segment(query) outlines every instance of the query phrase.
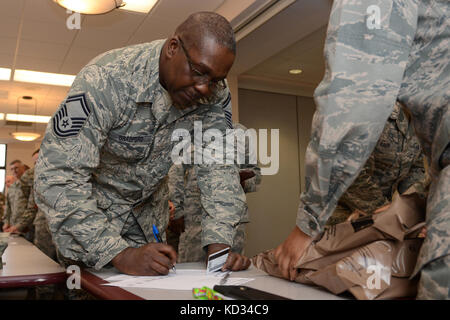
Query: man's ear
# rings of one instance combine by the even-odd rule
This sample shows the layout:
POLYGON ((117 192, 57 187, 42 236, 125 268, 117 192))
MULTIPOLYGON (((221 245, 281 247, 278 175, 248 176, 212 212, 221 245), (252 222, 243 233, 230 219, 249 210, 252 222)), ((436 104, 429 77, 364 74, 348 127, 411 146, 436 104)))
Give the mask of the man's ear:
POLYGON ((176 54, 179 49, 179 43, 177 39, 175 38, 171 38, 168 43, 166 51, 166 54, 168 58, 171 58, 176 55, 176 54))

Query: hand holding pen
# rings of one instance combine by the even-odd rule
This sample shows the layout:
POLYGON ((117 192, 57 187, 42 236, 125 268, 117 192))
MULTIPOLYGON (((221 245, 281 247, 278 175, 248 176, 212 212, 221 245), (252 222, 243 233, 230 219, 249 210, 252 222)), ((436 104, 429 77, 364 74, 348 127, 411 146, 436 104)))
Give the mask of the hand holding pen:
MULTIPOLYGON (((155 224, 153 224, 153 232, 155 239, 158 243, 163 243, 163 242, 158 229, 157 228, 155 224)), ((172 264, 172 269, 176 274, 176 269, 174 264, 172 264)))

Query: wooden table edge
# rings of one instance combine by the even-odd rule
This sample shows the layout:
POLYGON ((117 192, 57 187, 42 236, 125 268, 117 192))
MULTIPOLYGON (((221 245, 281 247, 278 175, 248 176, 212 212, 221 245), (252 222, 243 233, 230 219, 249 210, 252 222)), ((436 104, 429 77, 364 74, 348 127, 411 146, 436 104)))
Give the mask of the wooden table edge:
POLYGON ((101 299, 110 300, 145 300, 145 299, 119 287, 107 286, 102 285, 109 282, 102 279, 91 273, 87 271, 82 269, 81 272, 81 287, 89 292, 96 297, 101 299))
POLYGON ((43 285, 56 284, 64 282, 68 275, 64 272, 56 272, 58 273, 36 274, 31 275, 9 276, 0 276, 0 288, 7 288, 26 287, 30 287, 43 285))

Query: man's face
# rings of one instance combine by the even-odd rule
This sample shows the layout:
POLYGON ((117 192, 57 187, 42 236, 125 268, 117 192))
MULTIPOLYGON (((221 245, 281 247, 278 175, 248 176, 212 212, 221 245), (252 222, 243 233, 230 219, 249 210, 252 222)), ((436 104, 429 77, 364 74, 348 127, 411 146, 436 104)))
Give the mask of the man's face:
POLYGON ((12 175, 17 179, 19 179, 25 171, 25 166, 21 163, 17 162, 13 164, 12 164, 10 168, 12 175))
POLYGON ((187 108, 196 104, 200 99, 209 97, 222 88, 226 77, 234 61, 235 55, 228 49, 222 46, 218 45, 214 39, 204 39, 199 48, 186 46, 180 37, 175 37, 170 40, 169 45, 175 50, 175 54, 169 62, 169 76, 166 83, 167 89, 175 106, 181 109, 187 108))
POLYGON ((7 177, 6 175, 5 181, 6 187, 9 188, 11 184, 13 184, 16 179, 14 176, 8 175, 7 177))

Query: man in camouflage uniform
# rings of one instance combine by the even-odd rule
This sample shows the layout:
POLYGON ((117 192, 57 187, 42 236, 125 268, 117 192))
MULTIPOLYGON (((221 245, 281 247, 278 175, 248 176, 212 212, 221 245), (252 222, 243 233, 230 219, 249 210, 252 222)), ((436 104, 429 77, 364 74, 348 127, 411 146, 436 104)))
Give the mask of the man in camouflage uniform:
MULTIPOLYGON (((178 248, 178 262, 192 262, 204 260, 206 258, 206 254, 201 245, 202 225, 201 226, 202 215, 201 192, 198 186, 195 170, 186 168, 181 165, 173 165, 169 171, 169 183, 170 197, 175 209, 173 224, 183 224, 183 227, 177 229, 184 229, 184 233, 181 233, 178 248)), ((261 181, 261 171, 259 167, 250 163, 249 159, 252 157, 249 154, 252 149, 247 141, 245 145, 245 150, 240 151, 245 155, 245 162, 239 165, 241 184, 245 193, 255 192, 261 181)), ((245 227, 249 220, 248 209, 240 222, 232 246, 233 251, 243 254, 245 243, 245 227)), ((233 128, 242 130, 244 133, 248 128, 238 123, 233 123, 233 128)), ((235 148, 237 154, 239 148, 235 148)), ((235 147, 239 147, 236 142, 235 147)))
POLYGON ((356 177, 373 150, 396 100, 400 101, 411 113, 416 132, 429 165, 431 182, 426 211, 427 234, 420 252, 413 276, 420 272, 418 299, 448 299, 450 272, 450 164, 450 114, 449 110, 450 64, 449 44, 450 32, 450 2, 446 0, 379 0, 375 2, 380 14, 379 22, 373 19, 374 6, 369 7, 366 1, 354 2, 335 0, 332 7, 325 46, 326 68, 325 76, 314 93, 317 109, 313 119, 311 139, 306 154, 306 191, 302 194, 295 228, 284 242, 276 249, 275 255, 284 277, 293 279, 296 274, 295 264, 313 238, 321 234, 339 199, 356 177))
POLYGON ((426 197, 426 180, 423 156, 420 145, 408 116, 403 110, 401 104, 397 102, 385 125, 384 129, 373 151, 359 175, 339 200, 337 208, 326 224, 331 225, 345 221, 354 213, 354 219, 360 214, 372 214, 378 209, 389 205, 396 190, 400 195, 412 187, 421 197, 426 197))
POLYGON ((33 241, 33 233, 32 222, 35 217, 25 214, 29 192, 31 191, 27 184, 28 178, 27 167, 19 160, 15 160, 10 163, 11 169, 16 180, 8 189, 5 212, 3 219, 3 232, 22 233, 28 241, 33 241))
MULTIPOLYGON (((235 53, 235 41, 231 25, 222 17, 213 13, 197 13, 192 15, 176 29, 175 34, 170 38, 113 50, 99 56, 82 69, 75 79, 67 97, 48 125, 35 171, 35 202, 46 215, 53 238, 59 252, 65 257, 98 269, 111 262, 120 272, 136 275, 150 275, 167 274, 176 260, 176 254, 172 247, 163 243, 156 243, 151 227, 154 223, 164 238, 168 219, 167 197, 163 197, 164 178, 171 166, 172 136, 173 129, 185 129, 192 133, 194 121, 201 121, 204 130, 214 128, 225 134, 228 127, 226 118, 231 111, 231 96, 224 80, 234 61, 235 53)), ((204 208, 202 244, 210 254, 232 245, 236 227, 245 211, 245 196, 240 185, 237 169, 232 165, 214 163, 195 165, 204 208)), ((229 257, 224 267, 236 270, 248 268, 250 260, 234 252, 229 257)))

